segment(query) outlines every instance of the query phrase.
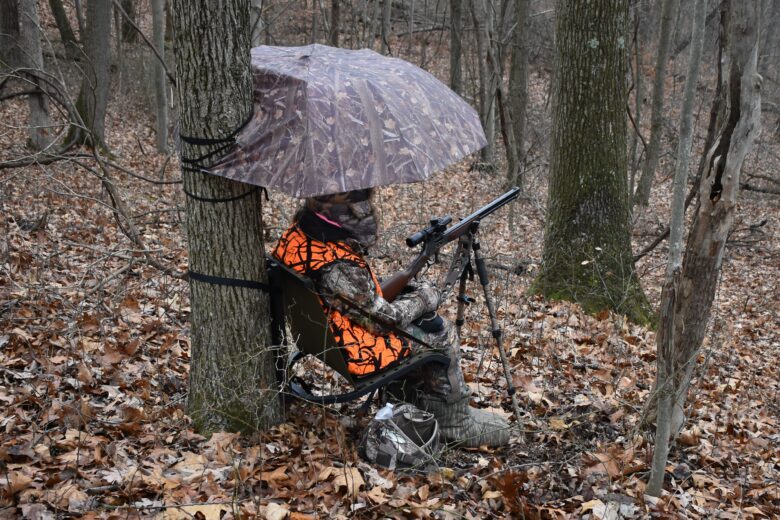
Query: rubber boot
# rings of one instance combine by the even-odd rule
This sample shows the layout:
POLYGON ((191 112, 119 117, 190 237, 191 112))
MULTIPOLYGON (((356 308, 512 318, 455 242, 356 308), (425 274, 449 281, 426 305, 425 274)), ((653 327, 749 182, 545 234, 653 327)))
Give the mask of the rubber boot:
POLYGON ((455 444, 463 447, 476 448, 484 445, 495 448, 508 444, 510 436, 509 424, 506 420, 494 413, 479 409, 473 408, 469 405, 469 399, 468 394, 450 402, 437 396, 423 395, 419 397, 419 407, 432 413, 438 422, 440 435, 447 444, 455 444))

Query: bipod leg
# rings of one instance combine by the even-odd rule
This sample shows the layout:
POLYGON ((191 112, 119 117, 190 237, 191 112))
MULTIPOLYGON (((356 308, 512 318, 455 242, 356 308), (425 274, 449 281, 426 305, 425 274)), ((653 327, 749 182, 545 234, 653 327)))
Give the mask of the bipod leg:
POLYGON ((456 319, 455 323, 457 332, 459 339, 461 336, 461 330, 462 326, 465 322, 465 306, 474 302, 474 299, 466 295, 466 288, 468 280, 473 279, 474 273, 470 260, 463 271, 460 277, 458 294, 456 299, 458 303, 456 319))
POLYGON ((507 355, 504 348, 502 330, 499 326, 495 307, 489 286, 490 282, 488 273, 484 258, 481 256, 479 241, 475 240, 473 243, 474 259, 479 280, 483 288, 483 292, 491 323, 492 335, 496 342, 499 352, 507 385, 507 392, 511 399, 517 427, 520 429, 521 419, 521 415, 516 396, 516 389, 513 384, 507 355))

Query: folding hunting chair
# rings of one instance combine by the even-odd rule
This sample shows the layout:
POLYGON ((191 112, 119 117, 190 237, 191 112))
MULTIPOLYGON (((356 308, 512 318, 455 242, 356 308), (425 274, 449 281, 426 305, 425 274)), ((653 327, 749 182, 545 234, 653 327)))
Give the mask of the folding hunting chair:
POLYGON ((448 366, 450 361, 448 357, 440 352, 426 351, 407 357, 378 372, 363 376, 356 376, 348 371, 344 351, 338 345, 330 329, 326 312, 311 280, 301 276, 293 270, 273 259, 268 259, 267 263, 271 288, 271 305, 273 340, 276 345, 288 345, 284 323, 287 323, 298 350, 286 363, 284 374, 280 373, 280 384, 285 385, 284 391, 306 401, 322 404, 334 404, 348 402, 373 392, 392 382, 429 363, 438 363, 448 366), (297 377, 289 377, 295 364, 308 355, 313 355, 344 377, 354 390, 346 393, 331 395, 315 395, 308 384, 297 377))

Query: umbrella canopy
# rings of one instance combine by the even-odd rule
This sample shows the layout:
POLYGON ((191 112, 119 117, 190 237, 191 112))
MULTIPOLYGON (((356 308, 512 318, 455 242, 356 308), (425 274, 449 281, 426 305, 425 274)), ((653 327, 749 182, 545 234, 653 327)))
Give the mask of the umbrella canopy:
POLYGON ((422 181, 434 172, 485 146, 486 140, 477 114, 472 107, 432 75, 403 60, 384 56, 367 49, 355 51, 314 44, 302 47, 283 47, 263 46, 252 49, 251 59, 254 78, 254 115, 237 136, 238 146, 209 170, 214 174, 281 191, 296 197, 308 197, 398 183, 422 181))

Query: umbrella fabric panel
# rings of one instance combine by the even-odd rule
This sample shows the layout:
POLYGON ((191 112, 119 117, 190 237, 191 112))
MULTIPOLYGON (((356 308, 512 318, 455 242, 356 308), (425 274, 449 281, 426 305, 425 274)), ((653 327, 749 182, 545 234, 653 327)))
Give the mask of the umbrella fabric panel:
POLYGON ((260 47, 251 51, 255 85, 255 115, 237 137, 239 146, 211 170, 214 174, 280 190, 294 196, 303 197, 397 183, 418 181, 484 146, 485 140, 476 112, 458 96, 430 74, 402 60, 384 57, 370 50, 353 51, 314 45, 298 48, 260 47))

